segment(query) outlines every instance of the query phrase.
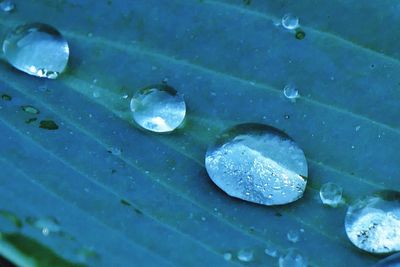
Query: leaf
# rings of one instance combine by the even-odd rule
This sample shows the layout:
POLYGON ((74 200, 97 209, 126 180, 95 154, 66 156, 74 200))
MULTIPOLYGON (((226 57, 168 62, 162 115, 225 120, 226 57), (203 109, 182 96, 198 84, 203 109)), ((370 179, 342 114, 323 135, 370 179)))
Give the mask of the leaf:
POLYGON ((161 1, 85 0, 29 1, 15 0, 16 12, 0 15, 1 37, 18 24, 37 21, 53 25, 69 40, 71 55, 68 72, 54 81, 35 78, 11 68, 4 60, 0 67, 0 93, 10 97, 0 99, 1 169, 0 208, 25 222, 21 229, 12 227, 12 220, 0 219, 1 232, 19 234, 41 245, 12 254, 22 244, 2 238, 14 250, 0 248, 0 254, 22 266, 45 266, 38 255, 46 247, 68 262, 93 266, 277 266, 277 259, 264 254, 264 248, 273 246, 281 253, 291 247, 299 248, 313 266, 371 266, 379 257, 358 251, 346 237, 343 223, 347 205, 357 198, 383 188, 399 190, 400 130, 398 125, 400 61, 397 46, 398 7, 392 2, 365 1, 360 6, 354 1, 327 1, 318 6, 312 1, 219 1, 215 0, 161 1), (309 182, 304 198, 290 205, 267 208, 228 197, 211 182, 204 169, 204 155, 207 147, 223 129, 245 122, 265 123, 286 131, 306 153, 310 172, 309 182), (139 130, 132 122, 129 107, 129 98, 134 90, 165 80, 185 96, 189 108, 185 126, 172 134, 159 135, 139 130), (347 204, 335 209, 323 207, 318 196, 319 186, 328 181, 342 185, 347 204), (287 12, 298 15, 305 38, 297 41, 293 33, 273 24, 287 12), (57 219, 61 230, 46 236, 36 227, 27 223, 26 217, 57 219), (289 81, 296 83, 302 97, 294 104, 283 97, 282 89, 289 81), (244 248, 253 249, 255 260, 246 264, 235 259, 237 252, 244 248), (286 240, 287 231, 304 229, 300 241, 294 244, 286 240), (39 127, 41 121, 52 121, 58 128, 51 131, 39 127), (41 111, 34 116, 21 110, 21 106, 31 106, 41 111), (232 262, 224 260, 223 254, 228 252, 234 255, 232 262), (121 154, 109 153, 120 148, 121 154))

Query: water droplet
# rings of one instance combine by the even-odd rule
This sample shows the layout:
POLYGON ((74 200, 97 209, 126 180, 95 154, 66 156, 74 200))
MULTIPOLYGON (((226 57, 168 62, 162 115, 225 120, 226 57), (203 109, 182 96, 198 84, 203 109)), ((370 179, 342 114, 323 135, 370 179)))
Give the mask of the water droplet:
POLYGON ((111 147, 109 151, 110 153, 114 155, 119 156, 122 154, 122 149, 121 149, 117 147, 111 147))
POLYGON ((290 230, 287 234, 287 238, 290 242, 295 243, 299 241, 300 237, 300 235, 298 231, 296 230, 290 230))
POLYGON ((291 138, 281 131, 266 125, 260 124, 240 124, 222 133, 221 136, 214 145, 210 146, 206 154, 205 164, 208 174, 215 184, 231 196, 252 202, 267 205, 277 205, 289 203, 301 198, 306 187, 307 167, 307 163, 303 152, 291 138), (253 179, 248 179, 249 175, 253 179))
POLYGON ((354 245, 363 250, 374 253, 388 253, 398 251, 400 251, 400 192, 385 190, 387 191, 381 191, 373 195, 358 200, 348 208, 345 220, 345 227, 347 235, 354 245))
POLYGON ((265 254, 268 255, 272 257, 276 257, 278 256, 278 252, 277 249, 272 246, 269 246, 265 248, 264 251, 265 254))
POLYGON ((325 205, 332 206, 330 207, 335 207, 342 202, 342 194, 343 190, 342 187, 336 184, 329 182, 321 186, 319 194, 322 202, 325 205))
POLYGON ((291 83, 287 85, 286 85, 283 90, 284 96, 289 99, 294 100, 300 97, 297 87, 293 84, 291 83))
POLYGON ((14 5, 13 1, 9 0, 4 0, 0 2, 0 10, 4 11, 5 12, 10 12, 14 10, 15 8, 15 3, 14 5))
POLYGON ((387 257, 380 261, 375 265, 372 267, 400 267, 400 253, 397 253, 392 255, 388 257, 387 257))
POLYGON ((238 259, 243 262, 251 262, 254 258, 254 252, 252 250, 248 249, 242 249, 238 251, 237 257, 238 259))
POLYGON ((49 217, 38 218, 28 217, 27 222, 31 225, 41 230, 42 234, 45 236, 47 236, 53 233, 60 233, 61 229, 61 228, 58 222, 55 218, 49 217))
POLYGON ((228 261, 232 260, 232 254, 228 252, 226 253, 224 253, 223 256, 226 261, 228 261))
POLYGON ((307 259, 304 257, 302 255, 298 250, 294 249, 289 249, 287 253, 279 257, 279 267, 306 267, 308 263, 307 259))
POLYGON ((21 106, 21 109, 25 112, 32 114, 38 114, 41 112, 36 108, 35 107, 28 105, 24 105, 26 106, 21 106))
POLYGON ((10 64, 16 68, 31 75, 53 79, 57 78, 60 73, 63 72, 67 64, 69 56, 69 49, 67 41, 64 38, 58 31, 49 25, 38 23, 21 25, 8 34, 3 43, 3 50, 5 57, 10 64))
POLYGON ((174 130, 181 125, 185 117, 186 111, 186 105, 182 95, 181 95, 173 88, 167 85, 161 84, 150 86, 140 90, 135 94, 131 100, 130 106, 134 119, 137 124, 145 129, 155 132, 169 132, 174 130))
POLYGON ((299 28, 299 18, 289 13, 287 14, 285 14, 282 18, 281 23, 284 28, 291 30, 296 29, 298 26, 299 28))

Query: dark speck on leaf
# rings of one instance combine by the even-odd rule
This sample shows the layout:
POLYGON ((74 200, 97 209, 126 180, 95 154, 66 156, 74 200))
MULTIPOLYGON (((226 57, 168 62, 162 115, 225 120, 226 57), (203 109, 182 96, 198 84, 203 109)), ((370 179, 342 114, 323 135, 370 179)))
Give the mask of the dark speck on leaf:
POLYGON ((43 129, 52 130, 56 130, 60 127, 52 120, 42 120, 41 122, 40 120, 40 124, 39 127, 43 129))
POLYGON ((121 198, 120 203, 126 206, 131 206, 131 204, 128 200, 122 199, 121 198))
POLYGON ((136 208, 134 208, 134 210, 137 214, 141 215, 144 213, 142 211, 136 208))
POLYGON ((304 31, 302 30, 296 30, 295 37, 296 39, 300 40, 304 39, 306 35, 304 31))
POLYGON ((251 0, 243 0, 243 3, 246 5, 250 5, 251 4, 251 0))
POLYGON ((277 212, 276 211, 275 216, 280 217, 284 216, 279 212, 277 212))

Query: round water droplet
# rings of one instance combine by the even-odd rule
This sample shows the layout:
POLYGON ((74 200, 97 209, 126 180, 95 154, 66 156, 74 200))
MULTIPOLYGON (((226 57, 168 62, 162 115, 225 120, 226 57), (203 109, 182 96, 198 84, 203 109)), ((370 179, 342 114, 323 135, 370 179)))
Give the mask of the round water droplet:
POLYGON ((271 245, 267 246, 264 250, 264 253, 269 256, 273 257, 277 257, 278 256, 278 252, 276 248, 271 245))
POLYGON ((55 29, 49 25, 38 23, 34 23, 30 24, 26 24, 18 27, 8 34, 3 43, 3 50, 5 57, 10 64, 16 68, 31 75, 53 79, 57 78, 60 73, 63 72, 67 64, 69 56, 69 47, 67 42, 61 34, 55 29))
POLYGON ((243 262, 251 262, 254 258, 254 252, 252 250, 248 249, 242 249, 238 251, 237 257, 238 259, 243 262))
POLYGON ((307 259, 298 251, 295 249, 289 249, 287 253, 283 255, 279 258, 279 267, 306 267, 308 263, 307 259))
POLYGON ((291 30, 296 29, 298 26, 299 28, 299 18, 289 13, 290 14, 285 14, 282 18, 281 23, 284 28, 291 30))
POLYGON ((298 231, 296 230, 290 230, 287 234, 287 238, 290 242, 295 243, 299 241, 300 237, 300 235, 298 231))
POLYGON ((232 260, 232 254, 228 252, 226 253, 224 253, 223 256, 226 261, 228 261, 232 260))
POLYGON ((400 251, 400 193, 395 191, 387 191, 381 191, 371 196, 359 200, 349 207, 345 219, 345 227, 347 235, 353 244, 363 250, 374 253, 388 253, 398 251, 400 251))
POLYGON ((293 84, 291 83, 287 85, 286 85, 283 90, 284 96, 289 99, 294 100, 300 97, 297 87, 293 84))
POLYGON ((341 203, 343 189, 339 185, 332 183, 328 182, 321 186, 319 194, 322 202, 325 205, 332 206, 330 207, 335 207, 339 204, 341 203))
POLYGON ((304 191, 306 186, 306 179, 308 172, 306 159, 303 152, 291 138, 281 131, 266 125, 260 124, 240 124, 224 132, 214 145, 210 146, 206 154, 205 164, 208 174, 215 184, 231 196, 252 202, 267 205, 277 205, 290 203, 302 197, 304 191))
POLYGON ((397 253, 392 255, 388 257, 387 257, 380 261, 375 265, 372 267, 400 267, 400 253, 397 253))
POLYGON ((0 2, 0 10, 4 11, 5 12, 10 12, 14 10, 15 9, 15 5, 13 1, 9 0, 4 0, 0 2))
POLYGON ((178 93, 175 89, 167 85, 161 84, 149 86, 138 91, 131 100, 130 106, 134 120, 137 124, 145 129, 155 132, 171 132, 181 125, 184 120, 186 112, 186 105, 182 95, 178 93))

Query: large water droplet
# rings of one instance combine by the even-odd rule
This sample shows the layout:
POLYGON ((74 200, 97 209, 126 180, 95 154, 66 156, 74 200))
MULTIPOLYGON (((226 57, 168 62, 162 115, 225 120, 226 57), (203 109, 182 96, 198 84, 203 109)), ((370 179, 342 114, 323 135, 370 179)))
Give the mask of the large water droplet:
POLYGON ((332 183, 329 182, 323 185, 322 185, 319 192, 322 203, 329 206, 334 207, 341 203, 343 189, 339 185, 332 183))
POLYGON ((69 56, 69 49, 67 41, 64 38, 58 31, 49 25, 38 23, 34 23, 30 24, 26 24, 18 27, 8 34, 3 43, 3 50, 5 57, 10 64, 16 68, 31 75, 53 79, 57 78, 60 73, 63 72, 67 64, 69 56))
POLYGON ((298 26, 299 28, 299 18, 289 13, 283 16, 282 19, 281 23, 284 28, 291 30, 296 29, 298 26))
POLYGON ((289 203, 301 198, 306 186, 306 179, 308 171, 306 159, 303 152, 291 138, 281 131, 266 125, 260 124, 240 124, 222 133, 220 137, 214 145, 210 146, 206 154, 205 164, 208 174, 215 184, 231 196, 245 200, 266 205, 277 205, 289 203))
POLYGON ((9 0, 4 0, 0 2, 0 10, 4 11, 5 12, 10 12, 14 10, 15 9, 15 5, 13 1, 9 0))
POLYGON ((387 191, 389 190, 379 192, 374 195, 359 200, 349 207, 345 219, 345 227, 347 235, 353 244, 359 248, 366 251, 376 253, 386 253, 400 251, 400 193, 395 191, 387 191))
POLYGON ((137 124, 145 129, 155 132, 168 132, 172 131, 182 124, 184 120, 186 112, 186 105, 182 95, 178 93, 174 88, 163 84, 159 84, 157 85, 149 86, 138 91, 131 100, 130 106, 134 119, 137 124))
POLYGON ((397 253, 392 255, 388 257, 387 257, 380 261, 375 265, 372 267, 400 267, 400 253, 397 253))
POLYGON ((280 256, 279 261, 279 267, 306 267, 308 263, 307 259, 298 251, 295 249, 289 249, 287 253, 284 255, 280 256))
POLYGON ((238 251, 237 257, 238 259, 243 262, 251 262, 254 258, 254 254, 253 250, 247 249, 242 249, 238 251))

